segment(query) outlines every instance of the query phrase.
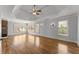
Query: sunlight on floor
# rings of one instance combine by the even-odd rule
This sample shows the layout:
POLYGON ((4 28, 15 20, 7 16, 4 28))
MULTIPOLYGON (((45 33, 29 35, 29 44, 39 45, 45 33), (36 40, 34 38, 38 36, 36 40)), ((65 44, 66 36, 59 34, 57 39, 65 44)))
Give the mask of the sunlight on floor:
POLYGON ((22 44, 26 42, 26 35, 19 35, 14 37, 13 45, 18 45, 22 44))
POLYGON ((35 38, 33 35, 28 35, 28 41, 29 43, 34 44, 35 38))
POLYGON ((34 45, 38 47, 39 47, 40 43, 40 41, 39 37, 34 36, 32 35, 28 35, 28 41, 29 43, 34 45))
POLYGON ((39 47, 40 43, 40 41, 39 37, 31 35, 28 35, 27 39, 26 37, 26 35, 19 35, 14 37, 13 45, 16 46, 24 44, 26 41, 27 40, 27 42, 31 44, 32 45, 39 47))
POLYGON ((67 45, 62 44, 58 44, 58 53, 64 54, 62 53, 68 53, 68 49, 67 45))
POLYGON ((40 44, 40 38, 38 37, 36 37, 36 41, 35 44, 38 48, 40 44))

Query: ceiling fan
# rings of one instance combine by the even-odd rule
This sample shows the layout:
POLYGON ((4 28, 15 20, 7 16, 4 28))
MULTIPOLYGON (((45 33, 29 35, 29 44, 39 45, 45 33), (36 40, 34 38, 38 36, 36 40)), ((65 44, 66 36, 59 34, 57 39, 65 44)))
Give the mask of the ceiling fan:
POLYGON ((36 5, 34 5, 32 10, 32 14, 35 15, 41 15, 39 14, 43 11, 42 10, 37 8, 36 5))
POLYGON ((40 15, 43 9, 49 6, 47 5, 46 5, 42 7, 39 9, 38 9, 36 5, 33 5, 32 11, 24 10, 26 9, 20 8, 20 10, 21 10, 28 13, 32 15, 40 15))

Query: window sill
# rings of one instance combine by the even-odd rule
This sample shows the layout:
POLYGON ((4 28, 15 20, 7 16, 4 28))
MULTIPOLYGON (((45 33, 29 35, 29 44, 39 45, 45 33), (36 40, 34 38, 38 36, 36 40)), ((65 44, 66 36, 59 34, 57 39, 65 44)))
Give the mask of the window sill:
POLYGON ((68 34, 57 34, 63 36, 68 36, 68 34))

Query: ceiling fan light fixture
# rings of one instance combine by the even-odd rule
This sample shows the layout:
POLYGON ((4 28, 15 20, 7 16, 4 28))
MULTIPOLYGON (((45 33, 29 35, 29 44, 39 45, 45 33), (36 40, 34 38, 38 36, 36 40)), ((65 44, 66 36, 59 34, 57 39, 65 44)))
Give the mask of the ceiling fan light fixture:
POLYGON ((40 9, 36 9, 35 5, 34 5, 32 10, 32 14, 35 15, 39 15, 41 11, 40 9))
POLYGON ((33 8, 32 11, 35 12, 36 12, 36 9, 33 8))
POLYGON ((33 12, 33 15, 37 15, 37 13, 35 12, 33 12))

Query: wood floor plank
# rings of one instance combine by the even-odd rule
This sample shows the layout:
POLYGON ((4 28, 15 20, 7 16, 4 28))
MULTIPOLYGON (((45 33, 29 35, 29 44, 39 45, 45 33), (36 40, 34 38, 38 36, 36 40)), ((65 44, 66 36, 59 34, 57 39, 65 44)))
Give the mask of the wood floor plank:
POLYGON ((2 43, 2 53, 5 54, 56 54, 60 53, 65 54, 70 54, 68 53, 72 54, 71 53, 75 54, 79 54, 79 48, 76 43, 63 41, 57 39, 53 39, 45 37, 33 35, 27 35, 26 34, 22 35, 10 36, 6 38, 3 38, 2 43))

